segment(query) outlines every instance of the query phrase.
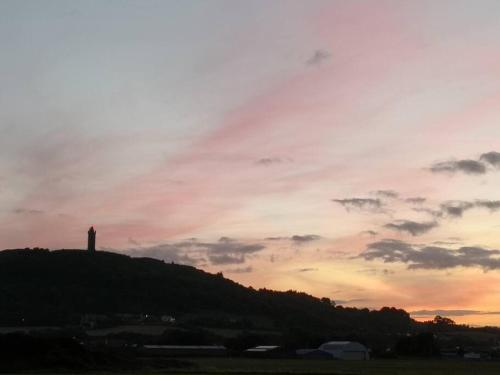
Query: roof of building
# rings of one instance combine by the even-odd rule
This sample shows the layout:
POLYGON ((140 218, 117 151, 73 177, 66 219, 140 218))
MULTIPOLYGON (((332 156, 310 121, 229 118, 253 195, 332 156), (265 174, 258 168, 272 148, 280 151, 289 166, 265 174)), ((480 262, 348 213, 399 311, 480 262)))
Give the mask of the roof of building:
POLYGON ((279 346, 271 346, 267 345, 269 346, 259 346, 245 350, 247 352, 265 352, 274 350, 279 348, 279 346))
POLYGON ((322 344, 319 348, 320 350, 329 351, 337 351, 341 350, 346 351, 367 351, 367 348, 363 345, 357 342, 345 341, 332 341, 322 344))

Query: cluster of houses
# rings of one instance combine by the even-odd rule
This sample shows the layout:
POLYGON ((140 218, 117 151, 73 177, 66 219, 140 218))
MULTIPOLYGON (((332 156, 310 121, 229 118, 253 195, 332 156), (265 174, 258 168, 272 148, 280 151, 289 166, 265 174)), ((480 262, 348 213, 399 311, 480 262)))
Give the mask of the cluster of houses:
MULTIPOLYGON (((83 314, 80 320, 80 327, 86 330, 88 336, 87 343, 99 343, 111 347, 120 347, 129 345, 126 340, 117 338, 109 338, 108 334, 115 334, 124 332, 151 335, 161 335, 165 329, 165 325, 175 325, 176 320, 173 316, 167 315, 158 316, 146 314, 115 314, 111 316, 102 314, 83 314)), ((331 341, 323 344, 317 348, 300 349, 292 351, 280 346, 272 345, 262 345, 247 349, 241 354, 246 357, 255 358, 289 358, 322 359, 363 360, 369 359, 369 350, 360 343, 348 341, 331 341)), ((227 348, 220 345, 143 345, 135 347, 140 355, 146 357, 220 357, 229 355, 227 348)))
POLYGON ((149 325, 154 324, 171 325, 176 323, 176 319, 170 315, 135 314, 127 313, 121 313, 119 314, 114 314, 110 315, 102 314, 84 314, 80 316, 80 327, 87 330, 98 329, 104 327, 120 325, 149 325))

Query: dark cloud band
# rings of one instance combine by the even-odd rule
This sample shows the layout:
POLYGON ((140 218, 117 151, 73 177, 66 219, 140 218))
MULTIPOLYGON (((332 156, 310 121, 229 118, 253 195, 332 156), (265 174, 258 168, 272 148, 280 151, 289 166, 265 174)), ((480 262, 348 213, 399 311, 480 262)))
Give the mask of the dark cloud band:
POLYGON ((462 173, 472 175, 481 175, 487 173, 489 166, 497 169, 500 168, 500 153, 495 151, 489 151, 491 152, 484 153, 480 155, 479 159, 470 159, 452 160, 434 163, 430 168, 430 171, 434 173, 449 173, 447 174, 462 173))
POLYGON ((214 265, 219 265, 240 264, 245 263, 247 256, 261 251, 265 249, 264 245, 256 243, 246 243, 226 237, 221 237, 217 242, 199 242, 196 240, 184 241, 171 244, 162 244, 150 247, 129 249, 124 252, 130 255, 135 256, 151 257, 182 264, 193 265, 198 265, 207 261, 214 265))
POLYGON ((420 235, 425 233, 431 230, 439 225, 436 221, 430 222, 418 222, 407 220, 400 220, 395 222, 386 224, 385 227, 389 229, 395 230, 401 232, 405 232, 409 233, 414 236, 420 235))
POLYGON ((500 250, 490 250, 479 247, 461 247, 457 249, 435 246, 425 246, 421 247, 399 240, 385 239, 380 241, 369 244, 366 249, 358 256, 368 261, 380 260, 386 263, 402 263, 407 264, 409 269, 447 269, 459 267, 477 267, 487 270, 500 269, 500 250))
POLYGON ((429 169, 434 173, 454 173, 461 172, 466 174, 475 175, 486 174, 486 166, 482 162, 474 160, 468 159, 463 160, 451 161, 440 162, 433 164, 429 169))

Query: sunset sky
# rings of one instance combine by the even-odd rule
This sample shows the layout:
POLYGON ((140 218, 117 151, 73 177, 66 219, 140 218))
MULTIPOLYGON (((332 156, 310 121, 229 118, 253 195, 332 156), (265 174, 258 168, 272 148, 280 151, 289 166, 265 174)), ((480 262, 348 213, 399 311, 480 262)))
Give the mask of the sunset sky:
POLYGON ((149 256, 218 272, 245 285, 283 290, 292 289, 330 298, 346 306, 377 308, 388 305, 402 307, 424 319, 437 313, 471 324, 500 324, 500 1, 345 1, 240 0, 174 1, 5 1, 0 1, 0 146, 0 248, 48 247, 52 249, 85 247, 88 226, 97 227, 97 248, 137 256, 149 256))

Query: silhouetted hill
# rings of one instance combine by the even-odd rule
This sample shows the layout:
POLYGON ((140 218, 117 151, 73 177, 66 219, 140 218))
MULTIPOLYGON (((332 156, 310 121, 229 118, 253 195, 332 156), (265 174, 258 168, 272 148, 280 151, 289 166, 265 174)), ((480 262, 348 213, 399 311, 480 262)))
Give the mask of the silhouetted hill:
POLYGON ((65 250, 51 251, 43 250, 7 250, 0 252, 0 325, 60 325, 76 323, 82 314, 109 314, 126 313, 181 316, 211 313, 243 317, 261 317, 272 323, 274 329, 281 332, 324 333, 328 332, 340 335, 363 335, 380 332, 397 334, 408 331, 413 322, 405 311, 388 307, 378 311, 350 308, 334 307, 328 299, 320 299, 306 294, 292 291, 280 292, 247 288, 223 277, 221 274, 213 275, 189 266, 170 264, 150 258, 136 258, 109 252, 99 252, 92 254, 79 250, 65 250))

